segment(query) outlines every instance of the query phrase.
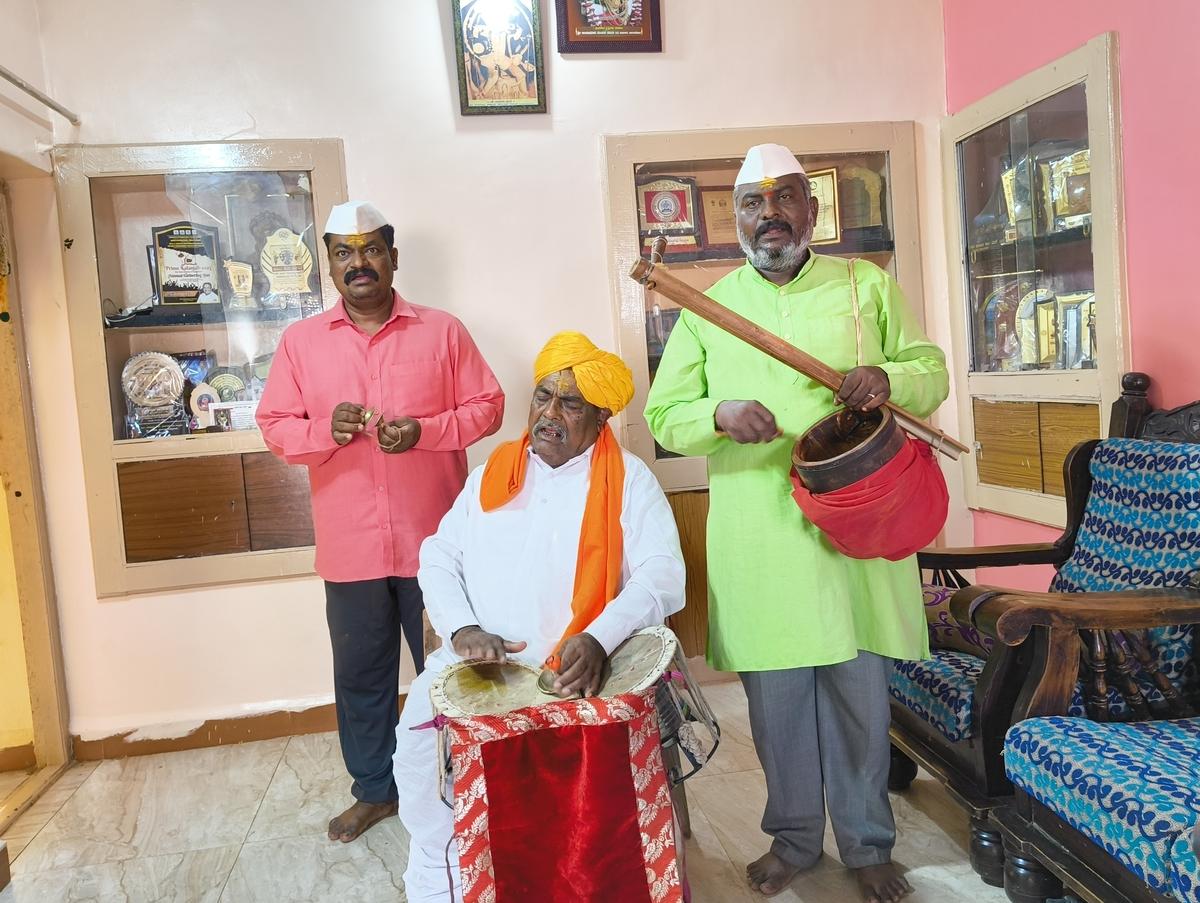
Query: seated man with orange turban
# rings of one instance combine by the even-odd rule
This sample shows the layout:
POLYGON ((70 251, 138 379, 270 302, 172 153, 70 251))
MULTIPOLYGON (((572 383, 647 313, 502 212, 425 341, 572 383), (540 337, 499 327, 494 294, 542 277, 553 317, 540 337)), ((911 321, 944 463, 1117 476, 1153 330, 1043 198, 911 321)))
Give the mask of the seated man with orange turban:
POLYGON ((449 901, 451 880, 456 900, 461 898, 451 811, 439 797, 434 731, 411 729, 431 719, 430 685, 445 667, 463 659, 503 662, 510 659, 553 671, 554 691, 562 697, 598 691, 609 654, 634 631, 660 623, 684 606, 684 568, 674 519, 661 488, 645 464, 620 448, 607 421, 633 398, 632 373, 618 356, 599 350, 582 334, 568 332, 552 337, 535 361, 533 395, 525 435, 496 449, 483 467, 477 468, 437 530, 421 547, 419 578, 430 620, 443 642, 411 685, 397 732, 395 780, 399 793, 399 815, 411 837, 405 884, 409 903, 449 901))

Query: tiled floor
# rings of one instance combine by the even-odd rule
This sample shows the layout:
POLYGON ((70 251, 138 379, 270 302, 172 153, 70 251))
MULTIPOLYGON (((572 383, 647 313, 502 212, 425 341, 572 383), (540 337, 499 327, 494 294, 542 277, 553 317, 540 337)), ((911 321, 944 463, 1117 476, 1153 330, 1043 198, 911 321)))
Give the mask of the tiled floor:
MULTIPOLYGON (((13 861, 13 885, 0 894, 0 903, 74 903, 78 901, 172 901, 179 903, 317 903, 321 901, 404 901, 401 881, 408 839, 396 818, 377 825, 362 840, 345 846, 324 837, 326 820, 349 802, 348 784, 333 733, 75 766, 5 834, 13 861)), ((696 903, 746 903, 763 899, 745 888, 744 865, 764 851, 767 842, 757 826, 766 792, 749 737, 744 698, 737 682, 704 687, 722 725, 722 744, 715 760, 687 785, 693 828, 686 861, 696 903)), ((908 900, 925 903, 970 899, 974 903, 1002 903, 1004 892, 983 885, 969 868, 965 849, 966 819, 932 779, 922 776, 906 794, 892 797, 900 835, 894 855, 917 890, 908 900)), ((856 898, 851 878, 838 861, 831 834, 827 834, 824 861, 774 900, 784 903, 852 903, 856 898)))

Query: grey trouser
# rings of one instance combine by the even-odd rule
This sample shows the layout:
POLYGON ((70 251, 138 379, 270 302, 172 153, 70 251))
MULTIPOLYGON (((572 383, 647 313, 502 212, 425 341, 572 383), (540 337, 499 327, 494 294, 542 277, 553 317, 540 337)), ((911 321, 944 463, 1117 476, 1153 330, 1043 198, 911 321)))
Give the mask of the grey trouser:
POLYGON ((834 665, 740 673, 748 701, 753 740, 765 775, 768 797, 761 827, 773 840, 770 851, 790 864, 804 869, 814 864, 821 854, 827 804, 841 859, 848 867, 856 868, 888 862, 895 839, 895 825, 886 787, 890 762, 888 679, 893 660, 868 652, 860 652, 856 659, 834 665))

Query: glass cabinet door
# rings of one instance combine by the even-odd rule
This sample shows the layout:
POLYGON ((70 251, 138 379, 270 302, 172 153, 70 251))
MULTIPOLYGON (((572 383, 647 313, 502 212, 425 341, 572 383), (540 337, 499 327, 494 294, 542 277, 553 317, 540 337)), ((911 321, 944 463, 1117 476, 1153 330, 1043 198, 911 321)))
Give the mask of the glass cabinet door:
POLYGON ((1091 369, 1098 366, 1096 331, 1096 293, 1093 267, 1090 159, 1086 86, 1081 82, 1006 117, 956 143, 964 228, 970 369, 974 373, 1091 369))
MULTIPOLYGON (((746 261, 737 235, 733 199, 733 186, 742 158, 642 162, 635 166, 635 201, 642 255, 649 255, 652 239, 663 234, 668 242, 664 259, 675 276, 702 292, 746 261)), ((807 154, 794 149, 808 176, 819 206, 811 247, 815 253, 867 259, 896 276, 896 244, 893 231, 888 152, 807 154)), ((675 303, 651 290, 644 292, 645 340, 649 377, 652 384, 667 340, 679 317, 680 309, 675 303)), ((680 457, 654 443, 656 461, 680 457)))
POLYGON ((324 254, 317 233, 309 171, 200 172, 101 177, 89 179, 104 337, 113 439, 126 440, 255 429, 254 415, 280 335, 289 323, 323 310, 318 254, 324 254))

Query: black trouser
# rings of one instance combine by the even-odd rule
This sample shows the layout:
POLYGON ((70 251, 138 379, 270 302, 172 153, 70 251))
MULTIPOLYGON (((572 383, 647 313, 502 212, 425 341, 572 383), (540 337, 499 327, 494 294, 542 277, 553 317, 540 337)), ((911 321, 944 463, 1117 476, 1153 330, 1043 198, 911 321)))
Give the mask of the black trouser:
POLYGON ((416 578, 393 577, 340 583, 326 581, 326 610, 333 654, 336 710, 340 743, 345 765, 353 780, 352 793, 356 799, 374 804, 398 799, 393 777, 393 760, 398 713, 397 704, 401 633, 407 642, 419 674, 424 668, 422 613, 422 595, 416 578))

